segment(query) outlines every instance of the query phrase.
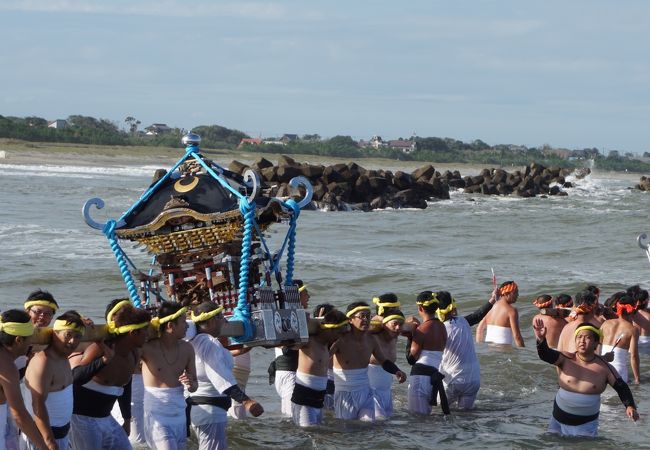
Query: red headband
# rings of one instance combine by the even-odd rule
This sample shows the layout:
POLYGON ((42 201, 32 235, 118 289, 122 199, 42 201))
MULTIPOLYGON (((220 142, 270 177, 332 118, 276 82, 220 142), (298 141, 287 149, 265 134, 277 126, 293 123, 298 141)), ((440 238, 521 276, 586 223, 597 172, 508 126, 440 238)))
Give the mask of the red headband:
POLYGON ((500 295, 504 295, 515 291, 518 287, 516 283, 512 282, 503 286, 499 289, 499 293, 500 295))
POLYGON ((630 314, 636 310, 635 306, 634 305, 626 304, 622 304, 618 303, 616 306, 616 315, 620 317, 624 311, 626 314, 630 314))
POLYGON ((540 309, 542 309, 550 307, 552 304, 552 299, 549 299, 549 300, 545 302, 537 298, 532 303, 537 307, 540 309))

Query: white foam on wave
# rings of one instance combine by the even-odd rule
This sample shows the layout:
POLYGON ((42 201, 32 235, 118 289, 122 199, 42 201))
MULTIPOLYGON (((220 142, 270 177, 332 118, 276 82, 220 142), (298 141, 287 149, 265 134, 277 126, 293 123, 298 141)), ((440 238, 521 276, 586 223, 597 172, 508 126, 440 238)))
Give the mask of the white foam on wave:
POLYGON ((127 176, 136 177, 151 176, 158 167, 154 166, 120 166, 112 167, 90 166, 41 165, 22 165, 2 164, 0 167, 0 175, 4 176, 27 177, 50 177, 73 176, 76 178, 85 178, 87 179, 106 176, 127 176))

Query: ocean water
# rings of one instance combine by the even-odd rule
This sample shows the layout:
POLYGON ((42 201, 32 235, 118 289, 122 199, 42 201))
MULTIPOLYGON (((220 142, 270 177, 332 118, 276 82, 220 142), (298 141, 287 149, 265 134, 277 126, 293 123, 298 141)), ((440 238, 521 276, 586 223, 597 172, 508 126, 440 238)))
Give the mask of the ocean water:
MULTIPOLYGON (((266 368, 272 357, 272 350, 253 349, 253 370, 247 391, 267 409, 261 418, 229 423, 230 448, 523 448, 639 448, 649 446, 648 415, 650 411, 650 356, 641 357, 642 385, 632 387, 642 419, 635 424, 626 418, 620 401, 610 388, 604 395, 598 440, 562 439, 545 434, 556 386, 555 369, 537 359, 530 322, 535 312, 530 300, 540 294, 574 293, 587 284, 598 284, 605 297, 634 283, 650 288, 650 263, 635 241, 638 234, 650 231, 649 213, 650 194, 628 189, 638 181, 637 175, 594 173, 568 190, 569 196, 542 198, 489 197, 453 192, 450 200, 432 202, 426 210, 386 210, 367 213, 304 211, 299 219, 295 275, 309 284, 312 305, 327 301, 339 306, 394 291, 401 299, 405 313, 415 314, 415 295, 425 289, 450 291, 458 301, 460 313, 469 313, 489 298, 493 268, 499 282, 512 279, 520 285, 519 312, 526 348, 505 350, 484 344, 476 345, 482 368, 482 385, 475 412, 456 412, 444 419, 439 412, 430 417, 413 417, 406 413, 406 384, 395 387, 396 415, 392 420, 372 425, 341 422, 329 417, 323 427, 301 431, 279 415, 279 399, 267 381, 266 368)), ((0 308, 20 307, 29 292, 40 287, 53 293, 64 309, 73 308, 98 320, 110 299, 127 294, 105 237, 85 224, 80 209, 90 197, 102 197, 107 207, 91 212, 97 222, 118 217, 134 203, 148 185, 156 166, 36 166, 0 164, 0 308)), ((270 228, 270 243, 277 248, 287 229, 280 223, 270 228)), ((147 268, 148 256, 123 245, 139 268, 147 268)), ((402 355, 398 364, 407 367, 402 355)))

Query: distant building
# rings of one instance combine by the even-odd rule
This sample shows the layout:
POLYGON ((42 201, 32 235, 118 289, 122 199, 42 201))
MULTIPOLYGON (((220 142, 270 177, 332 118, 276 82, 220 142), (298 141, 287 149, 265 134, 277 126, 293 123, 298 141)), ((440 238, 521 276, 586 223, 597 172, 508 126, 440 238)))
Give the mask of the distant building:
POLYGON ((377 149, 381 147, 386 145, 380 136, 375 135, 371 138, 369 142, 371 147, 377 149))
POLYGON ((247 144, 252 145, 259 145, 263 143, 262 139, 258 138, 243 138, 237 147, 241 147, 247 144))
POLYGON ((410 153, 415 150, 416 150, 417 146, 416 141, 412 140, 405 140, 399 139, 401 140, 394 140, 388 141, 387 146, 393 149, 400 150, 405 153, 410 153))
POLYGON ((165 124, 155 123, 145 128, 146 134, 146 135, 150 136, 154 136, 167 133, 171 131, 173 129, 165 124))
POLYGON ((48 127, 58 129, 63 129, 67 128, 68 124, 66 120, 60 119, 59 119, 48 122, 48 127))
POLYGON ((296 134, 284 134, 280 139, 280 141, 286 144, 286 143, 298 141, 299 139, 298 135, 296 134))

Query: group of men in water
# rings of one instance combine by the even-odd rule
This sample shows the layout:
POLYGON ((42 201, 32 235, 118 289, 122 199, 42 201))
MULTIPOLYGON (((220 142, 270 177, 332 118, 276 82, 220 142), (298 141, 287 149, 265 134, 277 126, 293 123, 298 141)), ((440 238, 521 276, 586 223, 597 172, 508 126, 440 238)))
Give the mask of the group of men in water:
MULTIPOLYGON (((59 307, 52 295, 40 290, 30 294, 22 309, 5 310, 0 317, 0 437, 6 436, 0 448, 73 449, 131 449, 130 441, 145 442, 152 449, 185 449, 190 425, 202 449, 226 448, 226 417, 259 416, 265 410, 244 392, 250 363, 239 362, 248 349, 232 348, 220 335, 225 320, 222 306, 209 301, 188 308, 178 303, 162 302, 153 318, 148 311, 134 307, 129 300, 115 299, 106 308, 107 339, 94 339, 79 352, 83 335, 93 329, 93 323, 73 310, 62 314, 51 323, 59 307), (30 345, 30 336, 51 326, 51 337, 46 347, 30 345)), ((418 317, 404 317, 398 297, 390 293, 374 298, 372 304, 354 301, 342 311, 329 304, 317 305, 312 317, 318 320, 318 329, 304 345, 276 349, 276 357, 268 371, 281 399, 281 412, 302 427, 322 424, 324 410, 331 409, 338 419, 370 421, 389 418, 393 414, 392 381, 404 383, 408 375, 397 366, 397 338, 406 336, 406 360, 411 367, 408 377, 408 411, 417 414, 431 414, 438 402, 446 415, 454 404, 460 409, 473 409, 480 386, 480 368, 471 327, 477 325, 476 340, 524 347, 516 306, 518 287, 511 280, 495 288, 489 300, 470 315, 459 315, 455 299, 447 291, 422 291, 416 298, 418 317)), ((631 420, 639 417, 627 382, 627 366, 630 361, 635 382, 639 382, 638 349, 650 341, 650 314, 647 310, 648 293, 636 286, 613 296, 600 306, 598 289, 592 286, 576 295, 540 296, 533 302, 541 311, 532 321, 540 359, 557 367, 559 388, 555 398, 549 431, 563 435, 596 436, 601 394, 609 384, 617 391, 631 420)), ((305 285, 298 281, 302 308, 308 308, 309 294, 305 285)))

